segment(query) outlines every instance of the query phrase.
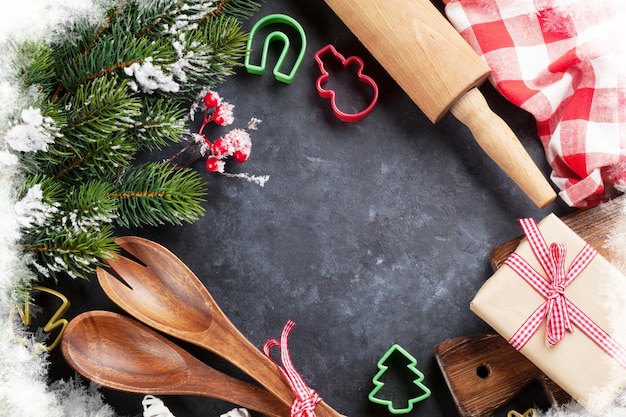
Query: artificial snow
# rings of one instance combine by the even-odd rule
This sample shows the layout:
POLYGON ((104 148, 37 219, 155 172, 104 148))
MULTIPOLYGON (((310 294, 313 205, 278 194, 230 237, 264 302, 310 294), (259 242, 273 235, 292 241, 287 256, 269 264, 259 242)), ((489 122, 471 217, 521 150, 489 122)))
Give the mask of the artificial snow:
MULTIPOLYGON (((46 386, 47 357, 25 332, 20 333, 14 307, 17 301, 13 288, 30 277, 22 255, 17 246, 20 226, 37 223, 49 208, 43 207, 36 188, 19 202, 14 198, 21 181, 15 151, 36 149, 43 147, 51 133, 42 128, 46 121, 39 119, 35 109, 22 110, 28 102, 12 77, 9 42, 44 39, 53 30, 59 28, 79 15, 100 18, 103 12, 95 0, 40 0, 10 1, 4 0, 0 17, 0 48, 6 52, 0 55, 0 266, 0 277, 0 369, 2 373, 0 380, 0 417, 68 417, 72 416, 113 417, 114 411, 103 402, 103 398, 93 386, 86 388, 78 382, 59 381, 46 386)), ((149 61, 128 68, 128 75, 134 77, 134 87, 143 91, 177 91, 180 85, 149 61)), ((538 412, 539 417, 586 417, 591 415, 577 404, 573 403, 566 406, 538 412)), ((182 44, 178 44, 179 62, 170 70, 178 80, 184 81, 183 71, 191 57, 184 53, 182 44)), ((602 417, 626 417, 626 399, 622 395, 602 417)), ((609 237, 610 242, 622 252, 626 244, 626 236, 617 234, 609 237)), ((171 33, 177 32, 189 22, 178 18, 177 24, 163 29, 171 33)), ((236 409, 224 415, 230 417, 249 417, 246 409, 236 409)), ((267 177, 247 177, 263 184, 267 177)), ((215 7, 213 2, 206 2, 203 7, 215 7)))
POLYGON ((0 18, 0 47, 5 53, 0 56, 0 271, 0 331, 0 417, 68 417, 72 416, 115 417, 112 409, 104 404, 100 396, 91 391, 84 391, 79 384, 47 386, 47 356, 42 346, 32 340, 32 335, 24 331, 14 307, 22 302, 18 297, 16 288, 26 286, 35 278, 26 265, 29 260, 19 249, 20 227, 37 226, 51 209, 43 203, 40 189, 33 187, 22 200, 16 201, 17 190, 21 185, 17 152, 27 152, 45 148, 56 132, 51 120, 44 118, 38 109, 25 106, 37 96, 34 91, 22 91, 13 76, 12 57, 8 52, 10 42, 29 40, 43 40, 47 34, 79 15, 97 16, 102 12, 90 0, 30 0, 19 2, 3 2, 0 18))
POLYGON ((10 128, 6 134, 5 139, 9 147, 18 152, 27 152, 46 151, 49 144, 53 143, 55 139, 55 133, 59 131, 54 125, 52 119, 43 117, 40 110, 30 107, 21 111, 21 123, 10 128))
POLYGON ((43 201, 43 192, 41 188, 41 184, 36 184, 29 189, 24 197, 15 203, 15 209, 18 224, 22 227, 28 228, 33 227, 40 227, 44 225, 48 217, 52 215, 58 211, 56 207, 48 204, 43 201))

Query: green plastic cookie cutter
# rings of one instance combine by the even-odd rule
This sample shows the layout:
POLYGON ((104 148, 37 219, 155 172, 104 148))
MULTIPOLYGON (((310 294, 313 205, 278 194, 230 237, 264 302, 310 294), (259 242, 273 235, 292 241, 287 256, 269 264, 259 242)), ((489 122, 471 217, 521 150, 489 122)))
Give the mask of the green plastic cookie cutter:
POLYGON ((306 48, 306 38, 305 33, 301 25, 294 19, 288 15, 280 14, 270 14, 260 19, 252 28, 249 35, 244 63, 246 70, 250 73, 260 75, 265 72, 269 47, 272 42, 278 40, 282 41, 283 47, 278 59, 273 69, 273 74, 276 80, 287 84, 291 84, 303 60, 306 48), (263 47, 260 65, 250 64, 253 39, 259 30, 271 24, 280 24, 289 26, 295 29, 299 35, 301 44, 300 50, 291 70, 288 74, 280 71, 291 47, 291 43, 288 35, 279 30, 273 31, 266 36, 263 47))
POLYGON ((394 344, 383 356, 378 362, 377 365, 379 372, 373 377, 372 381, 375 386, 373 390, 369 393, 368 398, 371 402, 387 406, 390 413, 395 414, 405 414, 411 412, 415 403, 417 403, 427 398, 431 395, 431 391, 422 382, 425 376, 416 368, 417 360, 399 345, 394 344), (386 363, 391 357, 398 354, 404 356, 408 362, 407 369, 417 377, 411 381, 422 391, 421 395, 407 399, 407 406, 403 408, 395 408, 392 400, 378 398, 377 395, 385 384, 381 382, 384 373, 388 371, 389 367, 386 363))

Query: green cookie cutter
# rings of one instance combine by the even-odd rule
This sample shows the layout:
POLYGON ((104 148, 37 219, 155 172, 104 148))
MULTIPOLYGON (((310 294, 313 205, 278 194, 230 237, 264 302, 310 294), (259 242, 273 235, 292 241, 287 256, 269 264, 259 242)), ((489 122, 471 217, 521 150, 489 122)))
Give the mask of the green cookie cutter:
POLYGON ((377 365, 379 372, 373 377, 372 381, 375 387, 368 395, 368 399, 374 403, 387 406, 390 413, 395 414, 405 414, 411 412, 415 403, 417 403, 427 398, 431 395, 430 389, 423 385, 424 375, 416 368, 417 360, 399 345, 394 344, 383 356, 378 362, 377 365), (376 395, 383 387, 384 383, 380 381, 383 374, 390 368, 385 364, 390 357, 399 353, 404 356, 409 362, 407 368, 417 376, 412 382, 422 390, 423 394, 413 398, 409 398, 407 402, 407 407, 403 408, 394 408, 393 401, 384 399, 377 398, 376 395))
POLYGON ((260 19, 252 28, 249 35, 244 63, 246 70, 250 73, 260 75, 264 73, 266 68, 268 50, 271 43, 276 40, 282 41, 283 47, 279 57, 273 69, 273 73, 276 80, 287 84, 291 84, 303 60, 306 48, 306 35, 301 25, 294 19, 288 15, 280 14, 270 14, 260 19), (289 74, 280 71, 288 53, 291 43, 288 36, 283 32, 277 30, 268 34, 265 39, 262 52, 260 65, 251 64, 250 62, 253 38, 261 28, 273 24, 283 24, 294 28, 300 36, 301 40, 301 47, 296 60, 289 74))

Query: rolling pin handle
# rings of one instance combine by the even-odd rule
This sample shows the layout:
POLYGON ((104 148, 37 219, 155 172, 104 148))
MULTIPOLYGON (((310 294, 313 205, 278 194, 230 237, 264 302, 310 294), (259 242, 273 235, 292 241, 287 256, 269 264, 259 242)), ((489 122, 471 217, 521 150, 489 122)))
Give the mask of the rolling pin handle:
POLYGON ((459 98, 450 110, 455 117, 469 128, 477 142, 487 154, 528 196, 538 207, 543 208, 556 199, 557 195, 549 183, 520 142, 509 126, 497 115, 492 111, 479 89, 474 87, 459 98))

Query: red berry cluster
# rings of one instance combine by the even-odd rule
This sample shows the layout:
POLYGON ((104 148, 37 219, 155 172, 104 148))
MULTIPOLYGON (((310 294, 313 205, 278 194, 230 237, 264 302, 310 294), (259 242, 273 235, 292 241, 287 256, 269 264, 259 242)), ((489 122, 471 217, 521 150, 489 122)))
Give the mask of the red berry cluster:
POLYGON ((245 130, 239 129, 235 129, 212 142, 207 139, 203 132, 208 123, 213 122, 222 126, 231 124, 233 121, 232 110, 234 106, 228 103, 222 101, 221 97, 215 92, 209 91, 203 97, 202 102, 205 108, 203 122, 198 133, 204 140, 211 153, 206 162, 206 169, 211 172, 218 172, 223 173, 225 165, 224 161, 227 157, 231 157, 237 162, 242 163, 246 161, 250 153, 251 143, 249 134, 245 130))
POLYGON ((250 154, 251 142, 249 134, 244 129, 234 129, 222 137, 218 138, 211 144, 209 143, 212 155, 207 158, 206 167, 209 172, 223 172, 224 166, 224 159, 230 156, 237 162, 241 163, 245 162, 250 154))

